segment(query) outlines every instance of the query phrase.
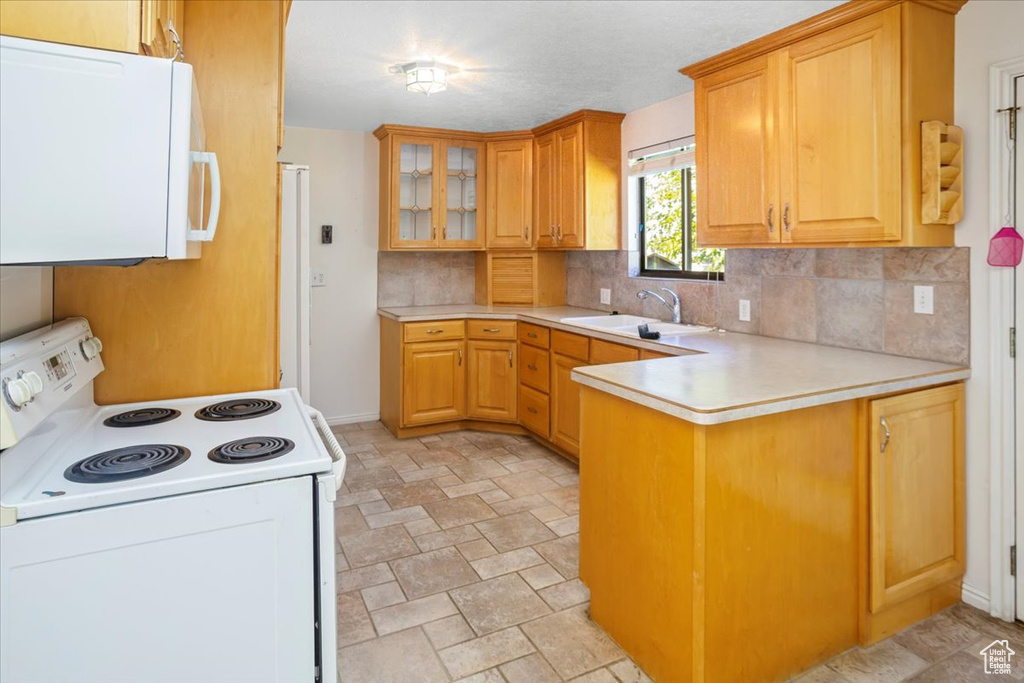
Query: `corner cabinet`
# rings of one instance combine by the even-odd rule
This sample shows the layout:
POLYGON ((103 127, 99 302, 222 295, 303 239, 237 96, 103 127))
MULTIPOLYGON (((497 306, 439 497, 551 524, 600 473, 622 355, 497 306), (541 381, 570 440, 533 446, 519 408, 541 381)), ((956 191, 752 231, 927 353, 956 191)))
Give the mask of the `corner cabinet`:
POLYGON ((952 246, 953 226, 924 224, 921 219, 921 120, 953 121, 953 20, 963 1, 927 2, 899 0, 887 3, 850 3, 681 70, 695 80, 698 242, 703 246, 952 246))
POLYGON ((396 134, 385 131, 380 140, 380 249, 482 249, 484 242, 483 204, 485 188, 485 149, 483 141, 445 138, 438 136, 396 134))
POLYGON ((494 142, 487 143, 487 225, 486 246, 492 249, 528 249, 532 246, 534 234, 532 230, 533 152, 532 139, 494 142))

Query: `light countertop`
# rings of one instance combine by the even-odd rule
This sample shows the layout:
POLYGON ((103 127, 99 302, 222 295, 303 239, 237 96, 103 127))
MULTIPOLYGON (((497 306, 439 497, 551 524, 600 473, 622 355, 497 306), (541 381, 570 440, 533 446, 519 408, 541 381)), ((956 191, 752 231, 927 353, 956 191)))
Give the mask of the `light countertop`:
POLYGON ((709 332, 671 338, 669 343, 648 341, 562 323, 561 318, 606 314, 601 311, 569 307, 527 308, 454 305, 378 309, 381 316, 402 322, 464 318, 517 319, 632 346, 681 355, 672 358, 581 367, 572 371, 572 378, 582 384, 697 424, 717 424, 819 405, 937 385, 970 377, 968 367, 916 359, 731 332, 709 332))

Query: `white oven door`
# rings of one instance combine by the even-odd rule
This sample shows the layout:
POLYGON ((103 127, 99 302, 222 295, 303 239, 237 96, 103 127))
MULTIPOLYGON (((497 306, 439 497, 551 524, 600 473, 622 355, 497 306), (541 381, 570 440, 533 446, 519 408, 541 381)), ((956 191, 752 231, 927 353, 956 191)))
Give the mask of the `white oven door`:
POLYGON ((7 683, 99 682, 289 682, 315 680, 313 489, 315 478, 300 477, 24 521, 0 530, 0 679, 7 683))

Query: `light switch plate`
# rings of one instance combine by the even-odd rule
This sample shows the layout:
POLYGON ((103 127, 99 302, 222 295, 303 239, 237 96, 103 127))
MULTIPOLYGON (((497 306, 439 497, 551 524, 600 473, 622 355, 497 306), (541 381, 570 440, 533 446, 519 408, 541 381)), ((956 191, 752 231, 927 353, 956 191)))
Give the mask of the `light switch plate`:
POLYGON ((325 282, 325 273, 321 272, 312 272, 311 277, 311 287, 324 287, 326 283, 325 282))
POLYGON ((750 301, 741 299, 739 302, 739 313, 738 311, 739 320, 745 322, 749 322, 751 318, 750 307, 750 301))
POLYGON ((600 288, 600 303, 604 305, 611 305, 611 290, 608 288, 600 288))
POLYGON ((934 315, 933 296, 934 288, 931 286, 914 286, 914 313, 934 315))

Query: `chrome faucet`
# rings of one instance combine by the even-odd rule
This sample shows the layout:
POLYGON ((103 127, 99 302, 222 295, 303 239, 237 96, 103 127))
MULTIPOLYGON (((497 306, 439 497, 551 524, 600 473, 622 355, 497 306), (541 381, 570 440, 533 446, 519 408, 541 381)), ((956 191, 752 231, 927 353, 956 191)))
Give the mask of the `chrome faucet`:
POLYGON ((681 309, 679 297, 674 291, 668 288, 662 287, 662 291, 666 292, 669 296, 671 303, 664 297, 650 290, 644 289, 640 290, 637 294, 637 299, 644 300, 649 296, 653 297, 672 310, 672 323, 681 324, 681 309))

